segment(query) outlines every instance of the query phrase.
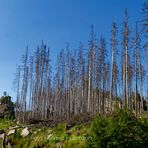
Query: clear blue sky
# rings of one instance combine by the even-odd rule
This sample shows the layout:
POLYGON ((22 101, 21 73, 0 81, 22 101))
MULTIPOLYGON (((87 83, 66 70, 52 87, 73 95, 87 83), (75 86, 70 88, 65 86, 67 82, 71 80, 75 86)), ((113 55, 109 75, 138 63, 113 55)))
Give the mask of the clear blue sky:
POLYGON ((50 46, 52 54, 52 60, 55 61, 55 56, 60 49, 65 47, 66 43, 69 42, 71 48, 77 48, 80 40, 87 46, 87 42, 89 34, 91 24, 93 24, 96 32, 98 36, 102 34, 109 39, 109 36, 112 22, 115 18, 118 23, 118 25, 122 25, 123 13, 126 7, 128 9, 131 26, 135 21, 135 20, 140 18, 141 14, 141 7, 144 1, 145 0, 0 0, 0 69, 0 97, 4 91, 6 91, 15 99, 14 93, 12 89, 12 84, 16 70, 17 64, 19 64, 21 57, 25 50, 26 45, 30 46, 29 47, 30 54, 36 46, 41 43, 41 39, 50 46))

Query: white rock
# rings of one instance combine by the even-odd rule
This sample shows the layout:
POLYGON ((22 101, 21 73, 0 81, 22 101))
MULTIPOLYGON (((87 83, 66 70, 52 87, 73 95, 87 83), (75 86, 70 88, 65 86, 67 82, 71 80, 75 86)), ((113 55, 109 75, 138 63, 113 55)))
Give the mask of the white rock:
POLYGON ((27 127, 23 129, 21 135, 23 137, 25 137, 29 135, 29 131, 27 127))
POLYGON ((15 129, 11 130, 10 130, 7 135, 10 136, 8 135, 15 134, 15 129))
POLYGON ((53 136, 53 134, 49 134, 51 135, 48 135, 47 139, 50 139, 51 136, 53 136))

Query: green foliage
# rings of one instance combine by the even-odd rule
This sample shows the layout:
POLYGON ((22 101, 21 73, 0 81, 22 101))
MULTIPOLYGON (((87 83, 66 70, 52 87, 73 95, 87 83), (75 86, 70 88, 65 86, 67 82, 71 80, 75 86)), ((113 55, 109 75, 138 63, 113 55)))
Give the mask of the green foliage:
POLYGON ((9 119, 13 119, 14 117, 14 113, 15 115, 14 110, 15 105, 14 104, 11 100, 11 96, 7 96, 5 92, 4 94, 5 95, 0 98, 0 112, 1 116, 9 119))
POLYGON ((59 124, 53 128, 53 136, 52 136, 48 139, 48 143, 53 144, 55 144, 59 142, 62 142, 68 139, 69 136, 66 131, 66 124, 59 124))
POLYGON ((135 147, 141 148, 148 147, 148 123, 147 125, 146 121, 142 121, 138 119, 129 111, 124 110, 120 110, 112 116, 110 117, 97 117, 92 121, 91 128, 91 132, 92 138, 87 141, 87 147, 105 148, 116 147, 131 147, 137 148, 135 147))
POLYGON ((14 108, 14 104, 11 100, 11 96, 7 95, 7 94, 6 90, 3 94, 3 95, 0 99, 0 103, 2 104, 6 104, 10 106, 13 106, 14 108))
POLYGON ((10 127, 10 126, 14 126, 15 125, 14 121, 6 118, 2 118, 1 120, 0 118, 0 129, 6 129, 10 127))
POLYGON ((9 96, 2 96, 0 100, 1 103, 4 104, 10 104, 11 102, 11 97, 9 96))

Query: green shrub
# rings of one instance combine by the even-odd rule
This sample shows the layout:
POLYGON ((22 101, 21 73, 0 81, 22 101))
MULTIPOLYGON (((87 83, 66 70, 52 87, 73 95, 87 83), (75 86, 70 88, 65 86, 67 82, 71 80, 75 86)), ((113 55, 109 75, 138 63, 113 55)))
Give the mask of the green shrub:
POLYGON ((92 138, 91 139, 87 141, 87 147, 106 148, 118 147, 125 148, 125 147, 132 148, 141 148, 148 147, 148 124, 146 124, 137 118, 129 111, 123 110, 119 110, 119 111, 110 117, 97 117, 92 121, 91 126, 91 134, 92 138))

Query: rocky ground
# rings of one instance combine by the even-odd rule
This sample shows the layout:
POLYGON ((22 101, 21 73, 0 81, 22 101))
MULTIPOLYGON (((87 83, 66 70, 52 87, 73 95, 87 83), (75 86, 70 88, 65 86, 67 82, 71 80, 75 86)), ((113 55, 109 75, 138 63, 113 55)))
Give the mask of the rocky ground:
MULTIPOLYGON (((84 117, 86 118, 81 118, 79 117, 75 119, 72 119, 72 121, 62 121, 55 124, 55 122, 54 121, 40 122, 36 124, 35 123, 27 124, 21 124, 17 123, 13 120, 2 118, 0 120, 0 147, 5 148, 79 148, 84 147, 88 140, 92 141, 91 140, 91 133, 90 129, 91 121, 93 119, 84 117)), ((148 125, 148 112, 144 112, 141 118, 140 116, 139 119, 147 119, 142 121, 145 122, 145 126, 148 125)), ((120 118, 125 118, 121 116, 120 118)), ((109 121, 111 120, 108 117, 109 121)))
POLYGON ((75 147, 81 147, 86 144, 85 143, 88 137, 87 136, 87 135, 89 131, 89 124, 81 125, 83 124, 75 125, 68 127, 66 123, 62 123, 58 124, 54 127, 45 127, 37 125, 25 125, 17 124, 14 122, 4 119, 6 120, 1 120, 0 125, 0 144, 2 147, 3 148, 7 147, 10 148, 38 148, 42 147, 40 148, 58 147, 56 148, 64 147, 68 148, 75 147))

